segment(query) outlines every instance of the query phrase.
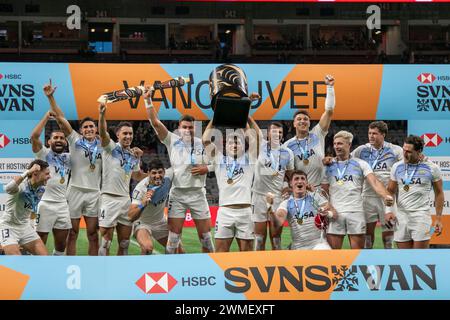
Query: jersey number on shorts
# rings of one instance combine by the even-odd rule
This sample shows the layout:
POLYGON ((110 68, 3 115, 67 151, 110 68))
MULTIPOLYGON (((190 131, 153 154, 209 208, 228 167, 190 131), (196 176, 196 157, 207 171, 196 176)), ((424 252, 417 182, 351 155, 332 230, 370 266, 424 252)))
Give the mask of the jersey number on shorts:
POLYGON ((39 224, 40 218, 40 214, 37 214, 36 217, 36 224, 39 224))
POLYGON ((103 219, 105 219, 105 210, 103 210, 105 209, 101 210, 100 218, 103 219))
POLYGON ((5 239, 9 237, 10 236, 10 232, 9 229, 3 229, 2 232, 2 238, 5 239))

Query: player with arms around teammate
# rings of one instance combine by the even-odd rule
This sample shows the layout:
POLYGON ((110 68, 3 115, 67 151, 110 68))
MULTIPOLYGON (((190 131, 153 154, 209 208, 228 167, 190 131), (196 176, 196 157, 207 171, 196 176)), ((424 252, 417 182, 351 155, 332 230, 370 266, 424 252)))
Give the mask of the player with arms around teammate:
POLYGON ((211 234, 211 217, 206 197, 205 183, 208 170, 207 165, 209 162, 205 154, 205 150, 201 139, 195 137, 194 122, 194 118, 188 115, 183 115, 179 121, 178 134, 170 132, 158 118, 157 113, 152 103, 151 98, 153 91, 149 90, 143 96, 145 102, 148 118, 159 139, 167 148, 173 172, 172 188, 170 192, 168 217, 169 233, 166 249, 166 253, 172 254, 176 252, 180 242, 183 225, 185 220, 186 212, 189 209, 196 226, 197 231, 203 252, 214 252, 214 246, 211 234))
POLYGON ((30 217, 36 215, 38 204, 44 192, 44 187, 50 178, 50 171, 46 162, 38 159, 31 162, 27 170, 20 176, 15 177, 4 187, 7 194, 6 207, 5 211, 0 218, 0 243, 6 255, 21 255, 20 246, 34 255, 48 255, 45 245, 31 225, 30 217))
POLYGON ((71 228, 71 223, 69 210, 66 195, 71 166, 69 153, 65 153, 64 150, 67 145, 64 133, 58 130, 52 132, 48 141, 49 148, 45 147, 40 140, 40 135, 51 115, 48 111, 34 129, 31 134, 32 150, 36 157, 41 160, 46 161, 49 165, 51 177, 48 182, 41 200, 38 207, 36 222, 36 230, 44 243, 46 244, 49 231, 53 231, 54 247, 53 255, 64 255, 68 235, 71 228))
MULTIPOLYGON (((132 201, 128 214, 130 221, 134 222, 133 227, 133 232, 136 239, 140 246, 142 255, 151 255, 154 247, 152 238, 159 242, 162 246, 166 247, 169 233, 166 217, 164 215, 164 210, 171 186, 172 174, 171 169, 165 170, 162 162, 158 159, 153 159, 148 166, 148 176, 137 184, 133 192, 132 201)), ((178 250, 183 251, 180 243, 178 250)))
MULTIPOLYGON (((386 123, 382 121, 376 121, 369 124, 368 135, 369 143, 359 146, 352 152, 352 156, 364 160, 369 164, 378 180, 379 180, 387 187, 392 166, 397 162, 403 159, 402 151, 401 147, 388 142, 384 140, 388 131, 388 127, 386 123)), ((382 228, 382 236, 385 249, 392 249, 393 243, 393 230, 387 228, 384 220, 385 210, 385 206, 382 199, 376 194, 367 181, 365 181, 363 189, 363 206, 366 217, 366 225, 365 248, 370 249, 373 247, 376 223, 380 221, 382 228)))
POLYGON ((301 110, 297 111, 294 116, 293 125, 296 130, 296 136, 285 142, 284 146, 292 150, 295 156, 295 170, 301 170, 307 174, 309 183, 313 186, 320 186, 323 176, 323 166, 322 161, 324 157, 325 150, 325 138, 329 129, 335 106, 334 78, 328 74, 325 78, 325 82, 327 86, 327 91, 325 103, 325 111, 321 116, 319 123, 310 131, 310 117, 307 111, 301 110))
POLYGON ((107 127, 105 115, 107 108, 105 104, 100 104, 99 109, 99 130, 103 151, 102 155, 103 163, 101 198, 101 206, 100 210, 99 223, 101 238, 101 242, 98 255, 102 256, 109 255, 109 250, 113 238, 114 228, 116 228, 119 245, 117 255, 127 255, 132 229, 132 224, 128 218, 128 211, 131 203, 130 196, 130 182, 131 178, 138 181, 144 178, 140 171, 140 159, 143 153, 138 147, 130 148, 133 140, 133 129, 131 124, 127 122, 120 122, 114 130, 119 141, 116 143, 111 139, 107 131, 107 127))
POLYGON ((319 244, 327 241, 321 238, 322 229, 317 228, 315 220, 318 220, 326 226, 329 219, 337 219, 337 212, 330 206, 327 199, 318 192, 311 192, 307 191, 308 185, 307 175, 303 171, 295 170, 291 176, 290 184, 292 189, 292 195, 289 199, 282 201, 275 213, 273 209, 273 199, 270 195, 267 199, 269 207, 268 211, 271 216, 273 221, 273 225, 277 228, 282 226, 285 220, 288 220, 291 230, 292 243, 291 250, 309 250, 317 248, 319 244))
MULTIPOLYGON (((252 191, 252 206, 253 212, 252 216, 255 226, 255 250, 265 250, 265 246, 267 233, 267 223, 272 221, 267 213, 266 200, 267 193, 271 193, 274 195, 272 208, 275 212, 282 200, 282 194, 285 177, 289 171, 294 170, 294 155, 292 151, 286 147, 280 145, 283 137, 283 127, 279 122, 274 122, 269 125, 268 141, 264 140, 262 142, 256 168, 252 191)), ((273 250, 281 250, 281 229, 277 229, 273 227, 269 229, 273 250)))
POLYGON ((81 135, 75 131, 64 117, 63 112, 57 104, 54 95, 56 88, 52 86, 51 80, 44 88, 44 92, 48 99, 53 113, 60 128, 64 133, 68 141, 72 167, 71 177, 67 193, 67 197, 71 219, 72 228, 69 233, 66 251, 67 255, 77 255, 76 242, 78 237, 80 220, 83 214, 87 227, 86 231, 89 244, 88 253, 91 256, 97 255, 99 246, 98 241, 98 221, 102 164, 101 154, 102 150, 100 141, 97 137, 97 128, 93 119, 89 118, 85 118, 80 121, 81 135))
POLYGON ((403 154, 404 160, 398 162, 392 167, 388 190, 393 195, 397 195, 397 205, 398 211, 396 215, 391 212, 386 214, 385 219, 388 224, 394 227, 394 239, 399 249, 410 249, 408 248, 420 249, 429 247, 429 241, 433 232, 430 208, 430 193, 433 188, 435 196, 436 220, 434 228, 439 236, 442 232, 443 227, 441 221, 444 202, 443 184, 441 174, 439 167, 430 161, 425 159, 422 153, 424 145, 424 141, 420 137, 411 135, 405 139, 403 146, 403 154))
MULTIPOLYGON (((352 249, 360 249, 364 248, 366 228, 366 221, 362 203, 362 195, 363 185, 365 180, 383 200, 386 205, 393 206, 393 197, 390 196, 383 184, 376 178, 371 168, 367 162, 360 159, 351 157, 350 151, 353 135, 349 132, 345 131, 341 131, 334 135, 333 143, 336 157, 325 169, 325 175, 322 187, 330 193, 330 202, 337 212, 338 216, 336 220, 331 220, 329 225, 327 237, 330 244, 333 249, 340 249, 345 235, 348 235, 350 243, 352 249)), ((385 210, 392 210, 390 207, 385 210)))

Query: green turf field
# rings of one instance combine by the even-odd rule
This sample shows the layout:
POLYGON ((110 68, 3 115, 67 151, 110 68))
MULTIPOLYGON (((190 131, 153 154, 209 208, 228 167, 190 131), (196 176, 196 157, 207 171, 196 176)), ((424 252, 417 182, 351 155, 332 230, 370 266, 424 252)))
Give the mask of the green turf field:
MULTIPOLYGON (((183 228, 182 242, 187 253, 199 253, 201 250, 196 230, 195 228, 183 228)), ((88 244, 85 231, 83 228, 80 232, 77 244, 77 249, 78 255, 87 255, 87 250, 88 244)), ((284 228, 282 236, 282 246, 284 250, 290 243, 290 228, 284 228)), ((381 236, 381 227, 376 227, 376 236, 374 248, 378 249, 382 249, 383 247, 381 236)), ((136 241, 133 237, 131 245, 130 243, 129 254, 132 255, 136 255, 140 254, 140 250, 136 241)), ((111 247, 111 255, 116 255, 117 251, 117 241, 116 234, 111 247)), ((50 255, 53 250, 53 238, 51 233, 48 238, 47 247, 49 250, 50 255)), ((155 241, 155 249, 154 253, 164 253, 164 249, 160 244, 155 241)), ((234 240, 230 251, 238 251, 238 246, 234 240)), ((345 239, 343 249, 349 249, 348 239, 345 239)), ((270 248, 270 242, 268 242, 265 248, 270 248)), ((214 233, 213 228, 210 232, 214 233)))

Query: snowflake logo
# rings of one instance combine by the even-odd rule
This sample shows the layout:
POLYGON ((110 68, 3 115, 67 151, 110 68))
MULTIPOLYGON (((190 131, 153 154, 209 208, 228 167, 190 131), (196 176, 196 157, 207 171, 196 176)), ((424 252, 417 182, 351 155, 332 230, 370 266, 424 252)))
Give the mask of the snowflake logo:
POLYGON ((417 107, 417 111, 429 111, 429 99, 417 99, 417 103, 418 103, 417 107))
POLYGON ((333 284, 338 284, 334 290, 335 291, 359 291, 357 287, 358 285, 358 280, 356 274, 357 274, 357 270, 356 266, 352 266, 349 268, 345 266, 336 267, 338 266, 332 266, 333 280, 332 278, 333 284))

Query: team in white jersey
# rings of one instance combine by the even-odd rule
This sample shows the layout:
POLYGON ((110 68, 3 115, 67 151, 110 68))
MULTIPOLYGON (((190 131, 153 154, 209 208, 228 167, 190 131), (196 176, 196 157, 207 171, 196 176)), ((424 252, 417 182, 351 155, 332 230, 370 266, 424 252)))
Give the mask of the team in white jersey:
POLYGON ((40 136, 51 115, 48 111, 34 129, 31 134, 32 150, 36 158, 47 162, 49 166, 51 177, 46 186, 45 191, 40 202, 39 202, 36 220, 36 229, 45 245, 47 241, 48 233, 52 231, 54 239, 54 248, 53 255, 64 255, 66 247, 67 237, 71 227, 71 223, 69 209, 66 196, 67 188, 71 169, 70 154, 63 152, 67 144, 63 131, 55 131, 51 132, 48 142, 49 148, 45 147, 40 140, 40 136))
POLYGON ((307 175, 302 171, 296 170, 291 174, 290 184, 292 191, 292 195, 281 203, 275 211, 273 205, 274 205, 273 196, 269 195, 267 199, 268 211, 272 217, 275 227, 281 226, 286 219, 290 226, 292 239, 291 250, 305 250, 316 249, 320 246, 321 249, 331 249, 328 244, 323 234, 326 230, 321 230, 328 224, 328 220, 336 219, 337 215, 336 211, 330 206, 328 199, 319 192, 311 192, 307 190, 308 186, 307 175), (321 222, 317 227, 317 221, 321 222))
POLYGON ((364 248, 366 228, 366 221, 363 209, 362 193, 365 180, 385 202, 389 206, 393 206, 393 198, 389 194, 381 182, 377 179, 368 163, 360 159, 351 157, 350 151, 353 135, 346 131, 340 131, 334 136, 333 145, 336 154, 336 158, 326 167, 323 183, 323 187, 330 195, 330 200, 331 204, 336 210, 338 215, 336 220, 330 222, 328 230, 328 240, 332 248, 336 249, 340 249, 345 235, 348 235, 351 249, 360 249, 364 248))
MULTIPOLYGON (((255 250, 265 250, 265 246, 267 233, 267 225, 271 220, 267 212, 266 203, 266 197, 269 192, 274 195, 274 200, 273 209, 275 212, 281 202, 285 177, 288 176, 290 171, 294 170, 294 155, 292 151, 286 147, 280 146, 283 136, 283 127, 279 122, 274 122, 269 125, 268 141, 264 140, 262 142, 256 167, 252 191, 252 216, 255 226, 255 250)), ((282 228, 273 228, 273 225, 269 230, 273 250, 281 250, 281 232, 282 228)))
MULTIPOLYGON (((402 147, 389 143, 384 140, 388 130, 387 124, 382 121, 376 121, 369 124, 368 135, 369 143, 359 146, 352 152, 352 156, 364 160, 369 164, 378 180, 379 180, 387 187, 392 166, 397 162, 403 159, 402 151, 402 147)), ((393 244, 393 230, 387 227, 384 220, 385 210, 385 206, 382 200, 366 181, 363 188, 363 207, 366 218, 366 225, 365 248, 372 248, 375 236, 375 228, 378 220, 382 228, 382 236, 384 248, 391 249, 393 244)))
MULTIPOLYGON (((133 225, 133 233, 141 249, 141 255, 148 255, 152 254, 154 246, 152 238, 159 242, 164 247, 166 247, 169 233, 167 222, 164 211, 172 182, 173 176, 173 172, 171 169, 165 170, 162 161, 155 159, 148 164, 148 177, 139 182, 133 191, 132 202, 128 212, 128 216, 133 225)), ((185 253, 180 242, 178 250, 178 253, 185 253)))
POLYGON ((47 249, 34 228, 32 226, 30 219, 35 218, 40 200, 45 191, 44 187, 50 178, 50 171, 46 162, 38 159, 31 162, 27 170, 22 175, 14 177, 5 187, 5 190, 8 195, 6 201, 6 207, 5 211, 0 217, 0 244, 3 250, 6 255, 21 255, 20 247, 34 255, 47 255, 47 249))
POLYGON ((81 135, 76 132, 65 118, 63 113, 57 104, 53 96, 56 88, 52 86, 51 79, 50 83, 44 86, 44 93, 48 97, 52 112, 54 114, 60 128, 64 133, 68 141, 71 160, 71 176, 67 193, 67 197, 71 219, 72 228, 69 233, 66 255, 77 255, 76 245, 81 217, 83 214, 86 225, 86 231, 89 244, 88 250, 88 254, 92 256, 98 254, 99 245, 98 240, 98 218, 100 203, 100 187, 102 167, 102 150, 100 141, 97 135, 97 128, 93 119, 88 117, 80 121, 81 135))
POLYGON ((137 181, 142 180, 145 176, 140 170, 140 159, 143 153, 138 147, 130 148, 133 140, 133 128, 131 124, 127 122, 122 122, 117 125, 115 129, 115 133, 118 139, 117 143, 111 140, 107 130, 105 114, 107 108, 105 104, 100 104, 99 109, 99 131, 103 150, 102 155, 103 164, 101 196, 101 206, 99 220, 101 239, 98 255, 109 255, 109 251, 115 228, 117 232, 118 244, 118 250, 117 255, 127 255, 132 229, 132 224, 128 218, 128 210, 131 204, 129 187, 131 178, 137 181))
POLYGON ((168 213, 169 235, 166 248, 166 252, 170 254, 176 253, 178 247, 181 240, 181 235, 187 209, 189 209, 196 226, 203 252, 214 252, 214 247, 211 234, 211 217, 206 197, 205 183, 208 170, 207 165, 210 161, 206 156, 203 144, 201 139, 195 137, 194 122, 194 118, 188 115, 183 115, 179 121, 178 132, 177 134, 169 132, 162 122, 158 118, 150 97, 153 95, 153 90, 147 90, 143 96, 146 106, 148 118, 159 139, 167 148, 174 174, 173 179, 173 186, 170 192, 168 213))
POLYGON ((439 167, 430 161, 425 159, 422 153, 424 145, 424 141, 419 136, 408 136, 405 140, 403 147, 403 154, 404 160, 394 164, 391 170, 388 188, 392 195, 397 195, 397 215, 390 211, 386 214, 385 219, 387 223, 394 226, 394 240, 397 244, 398 248, 405 249, 413 248, 417 249, 429 247, 429 241, 434 231, 441 235, 443 225, 441 220, 444 202, 443 184, 441 174, 439 167), (430 209, 430 193, 433 189, 435 195, 436 219, 434 228, 432 224, 430 209))

